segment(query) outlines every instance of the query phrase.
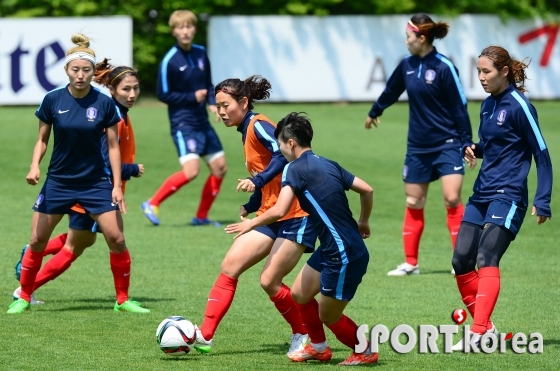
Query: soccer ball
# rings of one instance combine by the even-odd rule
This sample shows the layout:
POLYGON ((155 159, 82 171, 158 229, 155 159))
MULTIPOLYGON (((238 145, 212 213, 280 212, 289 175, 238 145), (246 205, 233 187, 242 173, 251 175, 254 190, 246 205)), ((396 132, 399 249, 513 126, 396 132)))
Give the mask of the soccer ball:
POLYGON ((171 316, 162 321, 157 328, 156 333, 156 340, 162 351, 171 356, 179 356, 188 354, 191 350, 193 348, 196 337, 196 331, 194 325, 188 320, 180 316, 171 316))

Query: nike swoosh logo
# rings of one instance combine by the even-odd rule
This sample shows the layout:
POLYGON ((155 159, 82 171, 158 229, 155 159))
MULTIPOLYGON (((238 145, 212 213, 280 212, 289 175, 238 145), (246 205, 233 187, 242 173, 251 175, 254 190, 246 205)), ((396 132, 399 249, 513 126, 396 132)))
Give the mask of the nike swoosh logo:
POLYGON ((129 273, 125 273, 124 275, 125 277, 130 275, 130 271, 129 273))
POLYGON ((68 112, 70 111, 68 110, 64 110, 66 111, 59 110, 58 113, 61 114, 68 112))
POLYGON ((460 167, 454 167, 454 169, 455 171, 460 170, 464 167, 462 166, 458 166, 460 167))
POLYGON ((220 300, 216 299, 209 298, 208 301, 218 301, 220 300))
POLYGON ((288 232, 284 230, 283 233, 284 234, 289 235, 296 234, 296 232, 288 232))
POLYGON ((413 74, 415 71, 407 71, 407 75, 413 74))
POLYGON ((489 112, 483 112, 483 115, 487 114, 489 112))
POLYGON ((413 233, 411 232, 403 232, 403 235, 410 235, 413 233))
POLYGON ((491 217, 494 219, 502 219, 503 217, 492 215, 491 217))
POLYGON ((325 291, 331 291, 334 289, 327 289, 323 287, 322 286, 322 290, 325 291))
POLYGON ((180 67, 179 68, 180 71, 184 71, 188 66, 189 65, 185 65, 180 67))

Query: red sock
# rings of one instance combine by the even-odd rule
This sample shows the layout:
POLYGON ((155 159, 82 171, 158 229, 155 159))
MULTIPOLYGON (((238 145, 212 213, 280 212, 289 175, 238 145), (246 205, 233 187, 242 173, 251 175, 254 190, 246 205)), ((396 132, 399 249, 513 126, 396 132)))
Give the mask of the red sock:
POLYGON ((115 289, 116 291, 117 302, 119 305, 123 303, 128 300, 128 292, 130 283, 131 265, 131 261, 128 249, 121 253, 110 253, 110 264, 113 275, 115 289))
POLYGON ((314 298, 311 302, 304 304, 300 304, 294 301, 294 305, 295 304, 300 314, 301 319, 308 335, 312 343, 316 344, 325 342, 326 338, 324 330, 322 321, 320 320, 318 303, 314 298))
POLYGON ((208 213, 213 203, 219 192, 220 188, 223 178, 219 178, 211 174, 208 177, 202 192, 201 199, 197 213, 197 218, 204 219, 208 217, 208 213))
POLYGON ((498 267, 485 267, 478 270, 479 281, 476 302, 476 308, 473 325, 471 331, 482 334, 484 334, 487 330, 491 315, 497 301, 500 289, 500 272, 498 267))
POLYGON ((41 267, 42 262, 43 258, 43 252, 33 252, 29 247, 26 251, 22 260, 22 265, 20 279, 21 290, 20 297, 21 298, 29 302, 30 302, 30 297, 33 292, 36 277, 41 267))
POLYGON ((43 253, 44 255, 42 256, 53 255, 54 255, 61 251, 67 239, 67 233, 65 233, 57 236, 49 240, 45 250, 43 253))
POLYGON ((61 249, 61 251, 52 257, 39 272, 36 277, 35 283, 33 291, 35 291, 42 286, 48 282, 53 280, 69 268, 74 261, 75 261, 77 257, 73 253, 66 249, 61 249))
POLYGON ((290 288, 283 283, 281 289, 277 292, 275 296, 270 298, 279 312, 290 325, 292 329, 292 334, 308 334, 304 326, 303 326, 299 311, 295 306, 295 302, 292 298, 290 288))
POLYGON ((453 208, 447 207, 447 226, 450 233, 452 245, 452 249, 455 249, 455 246, 458 233, 463 216, 464 212, 464 208, 462 204, 457 205, 459 206, 453 208))
POLYGON ((465 274, 455 276, 458 288, 461 295, 463 301, 472 318, 474 318, 475 312, 476 295, 478 290, 479 280, 476 270, 474 270, 465 274))
POLYGON ((229 309, 234 297, 238 280, 221 273, 218 277, 213 287, 210 292, 204 315, 204 320, 200 327, 201 333, 206 340, 212 339, 219 324, 229 309))
POLYGON ((351 319, 344 315, 343 314, 339 321, 333 324, 327 326, 335 335, 338 340, 350 348, 351 348, 353 352, 357 343, 357 334, 358 326, 351 319))
POLYGON ((150 200, 149 203, 154 206, 159 206, 161 202, 162 202, 177 191, 183 186, 188 183, 188 179, 183 171, 180 171, 170 176, 169 176, 150 200))
POLYGON ((404 249, 406 258, 406 262, 412 265, 417 265, 418 261, 418 257, 419 245, 424 226, 424 209, 414 209, 407 207, 405 213, 403 229, 403 235, 404 249))

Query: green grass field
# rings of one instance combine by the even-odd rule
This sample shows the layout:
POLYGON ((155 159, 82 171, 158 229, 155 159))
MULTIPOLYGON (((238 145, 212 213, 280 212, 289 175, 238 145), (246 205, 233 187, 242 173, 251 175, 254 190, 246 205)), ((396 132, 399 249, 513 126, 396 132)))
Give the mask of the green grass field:
MULTIPOLYGON (((214 351, 208 355, 193 354, 177 359, 165 356, 156 345, 155 330, 160 321, 169 315, 182 315, 197 323, 201 322, 209 291, 219 271, 220 263, 233 239, 220 228, 188 226, 196 210, 202 186, 208 173, 204 168, 202 174, 161 206, 161 226, 155 228, 142 215, 139 204, 151 196, 164 179, 179 168, 164 106, 146 100, 130 112, 136 135, 138 161, 146 166, 145 176, 129 183, 126 196, 128 214, 124 216, 126 239, 134 262, 130 294, 153 311, 148 316, 113 312, 114 292, 106 244, 101 237, 65 274, 37 291, 36 296, 48 303, 22 315, 5 315, 12 293, 16 286, 13 267, 30 235, 31 207, 40 189, 26 185, 25 180, 38 127, 33 107, 1 108, 0 163, 0 237, 0 291, 4 299, 0 300, 0 370, 282 370, 332 368, 350 352, 326 331, 334 354, 330 364, 293 364, 285 357, 290 331, 259 285, 260 264, 241 276, 233 305, 216 333, 214 351)), ((272 105, 259 104, 256 109, 277 121, 290 111, 306 111, 313 120, 315 132, 314 152, 332 159, 371 184, 375 191, 374 211, 371 217, 372 237, 366 241, 371 256, 368 272, 346 312, 359 324, 384 324, 391 329, 399 324, 451 324, 450 312, 463 305, 450 271, 451 249, 439 183, 433 183, 426 209, 426 224, 420 250, 421 275, 412 277, 387 277, 386 273, 403 261, 401 230, 405 201, 401 177, 405 151, 408 110, 406 104, 399 104, 387 110, 378 129, 367 132, 362 125, 370 105, 362 104, 306 104, 272 105)), ((490 354, 397 354, 387 344, 381 345, 379 367, 388 370, 466 370, 515 369, 556 370, 560 357, 560 322, 558 314, 560 273, 558 243, 560 236, 557 218, 540 226, 528 215, 520 234, 502 260, 502 289, 493 318, 500 332, 540 332, 544 338, 544 354, 490 354)), ((240 134, 217 123, 216 127, 226 150, 229 171, 219 196, 211 212, 211 217, 223 223, 236 222, 240 204, 245 202, 247 195, 235 193, 237 179, 246 176, 240 134)), ((540 122, 556 171, 560 170, 560 127, 558 123, 559 102, 536 102, 540 122)), ((478 168, 465 176, 463 200, 468 199, 478 168)), ((478 103, 470 103, 470 112, 475 133, 478 125, 478 103)), ((552 209, 560 211, 559 186, 555 184, 552 209)), ((358 195, 349 194, 353 212, 359 212, 358 195)), ((530 198, 535 192, 534 168, 530 178, 530 198)), ((67 220, 63 219, 54 234, 67 230, 67 220)), ((49 155, 42 162, 42 181, 46 173, 49 155)), ((297 272, 293 272, 284 281, 290 286, 297 272)))

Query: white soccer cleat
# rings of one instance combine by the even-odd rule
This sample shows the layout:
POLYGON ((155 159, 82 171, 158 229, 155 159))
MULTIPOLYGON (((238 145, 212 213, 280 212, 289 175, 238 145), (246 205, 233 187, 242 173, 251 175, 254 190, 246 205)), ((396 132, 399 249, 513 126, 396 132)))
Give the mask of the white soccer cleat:
MULTIPOLYGON (((44 301, 37 300, 34 296, 34 294, 32 294, 30 304, 33 305, 41 305, 45 303, 44 301)), ((19 287, 14 291, 13 296, 14 300, 18 300, 20 297, 21 291, 21 287, 19 287)))
POLYGON ((412 265, 406 262, 401 264, 397 267, 397 268, 387 273, 388 276, 403 276, 415 274, 420 274, 419 265, 412 265))
POLYGON ((295 352, 302 351, 309 342, 309 338, 307 334, 302 334, 296 333, 291 336, 290 346, 288 351, 287 354, 289 356, 295 352))
POLYGON ((194 349, 195 349, 201 353, 208 353, 211 351, 212 345, 212 339, 210 340, 206 340, 203 336, 197 325, 195 325, 196 337, 196 339, 194 345, 194 349))
MULTIPOLYGON (((464 351, 464 342, 462 338, 460 341, 453 346, 452 347, 452 351, 464 351)), ((499 334, 497 329, 494 324, 493 324, 492 328, 485 333, 493 333, 495 334, 497 338, 499 338, 499 334)), ((470 336, 477 336, 480 338, 477 340, 475 340, 476 345, 477 343, 478 345, 482 336, 482 335, 476 333, 470 332, 470 336)), ((490 339, 487 339, 486 344, 489 345, 491 341, 490 339)))

